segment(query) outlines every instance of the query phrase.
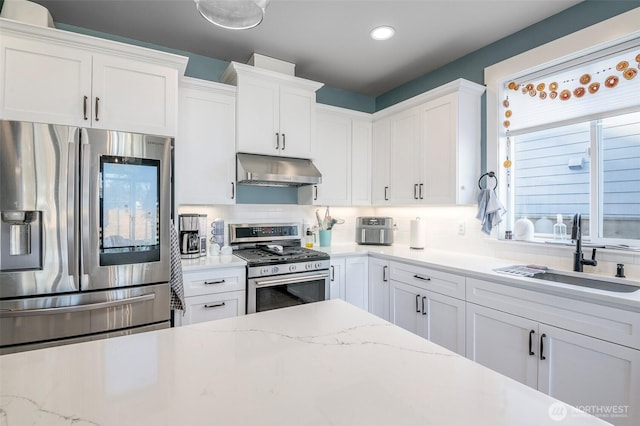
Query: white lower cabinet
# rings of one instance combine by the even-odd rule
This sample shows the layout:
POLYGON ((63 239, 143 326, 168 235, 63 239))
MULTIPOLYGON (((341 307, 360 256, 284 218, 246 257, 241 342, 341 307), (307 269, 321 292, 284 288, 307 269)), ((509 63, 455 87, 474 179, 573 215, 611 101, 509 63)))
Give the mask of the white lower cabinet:
POLYGON ((389 261, 375 258, 369 258, 369 277, 368 300, 369 312, 385 320, 389 321, 389 302, 390 298, 389 261))
MULTIPOLYGON (((572 321, 579 317, 581 325, 589 324, 602 335, 601 328, 608 324, 615 324, 622 330, 633 330, 622 326, 626 311, 616 315, 615 308, 606 308, 608 316, 600 312, 604 307, 553 296, 537 294, 538 300, 526 291, 472 279, 467 282, 468 300, 492 300, 503 309, 510 309, 511 313, 467 302, 467 357, 498 372, 532 387, 614 424, 627 426, 640 424, 640 350, 556 326, 570 326, 572 321), (536 318, 527 318, 515 314, 529 313, 534 307, 538 314, 531 314, 536 318), (518 309, 519 292, 526 302, 518 309), (572 314, 565 319, 562 314, 572 310, 572 314), (556 324, 548 326, 547 321, 556 324)), ((612 328, 611 337, 621 339, 616 330, 612 328)))
POLYGON ((242 315, 246 314, 246 293, 245 286, 246 272, 244 267, 234 267, 232 268, 215 268, 193 271, 184 271, 183 276, 184 291, 186 310, 183 316, 180 311, 176 311, 175 320, 175 326, 185 325, 242 315))
POLYGON ((390 321, 399 326, 461 355, 465 355, 465 301, 425 290, 399 281, 390 280, 390 321))
POLYGON ((330 299, 340 298, 351 304, 364 310, 368 310, 368 256, 364 255, 365 256, 331 257, 330 276, 330 299))

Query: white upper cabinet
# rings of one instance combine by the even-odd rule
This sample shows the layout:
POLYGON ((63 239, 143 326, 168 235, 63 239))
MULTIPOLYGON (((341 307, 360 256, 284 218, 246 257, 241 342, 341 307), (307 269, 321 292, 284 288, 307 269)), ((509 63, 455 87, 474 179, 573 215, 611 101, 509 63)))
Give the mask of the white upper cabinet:
POLYGON ((312 139, 315 134, 315 93, 323 84, 247 65, 232 62, 222 76, 222 82, 237 85, 237 113, 236 146, 237 152, 282 156, 298 158, 310 158, 312 150, 312 139))
POLYGON ((175 136, 177 125, 178 76, 184 73, 188 58, 54 29, 32 26, 10 21, 0 21, 0 117, 6 119, 99 128, 171 136, 175 136))
POLYGON ((175 145, 175 166, 176 204, 198 204, 202 205, 219 204, 235 204, 235 87, 191 78, 183 77, 180 82, 179 129, 175 145))
POLYGON ((377 205, 471 204, 475 202, 475 187, 480 171, 480 98, 484 90, 483 86, 460 79, 410 99, 374 114, 373 155, 373 168, 376 172, 372 180, 372 204, 377 205))
POLYGON ((322 175, 322 184, 299 188, 299 199, 301 203, 308 204, 340 206, 361 205, 370 205, 371 153, 371 126, 370 115, 333 107, 318 105, 317 118, 317 130, 313 145, 312 156, 314 163, 322 175))

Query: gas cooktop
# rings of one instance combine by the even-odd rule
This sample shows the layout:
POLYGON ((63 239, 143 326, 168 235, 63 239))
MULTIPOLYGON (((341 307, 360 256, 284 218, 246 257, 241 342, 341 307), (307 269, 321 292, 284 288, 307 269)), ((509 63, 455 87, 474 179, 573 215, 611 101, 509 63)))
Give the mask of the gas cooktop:
POLYGON ((321 260, 327 260, 331 257, 326 253, 297 246, 287 246, 269 245, 267 246, 261 246, 254 248, 247 248, 235 250, 233 254, 248 262, 249 266, 277 264, 321 260))

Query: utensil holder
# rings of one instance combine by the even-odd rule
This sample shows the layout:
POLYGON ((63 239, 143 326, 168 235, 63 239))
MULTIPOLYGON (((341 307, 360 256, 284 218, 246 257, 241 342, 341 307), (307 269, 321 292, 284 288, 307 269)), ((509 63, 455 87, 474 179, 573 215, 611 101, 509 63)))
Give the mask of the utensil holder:
POLYGON ((329 247, 331 244, 331 235, 332 231, 330 230, 319 230, 319 242, 321 247, 329 247))

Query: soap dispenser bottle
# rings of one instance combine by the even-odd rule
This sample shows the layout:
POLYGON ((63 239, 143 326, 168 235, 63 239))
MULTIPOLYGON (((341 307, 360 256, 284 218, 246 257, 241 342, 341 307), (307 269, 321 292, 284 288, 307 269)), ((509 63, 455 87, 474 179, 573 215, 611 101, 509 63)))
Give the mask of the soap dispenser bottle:
POLYGON ((557 217, 557 222, 553 227, 553 231, 554 239, 559 240, 565 240, 567 237, 567 228, 565 224, 563 223, 563 219, 562 214, 558 214, 557 217))

